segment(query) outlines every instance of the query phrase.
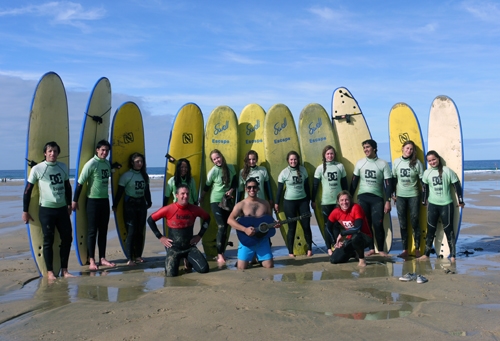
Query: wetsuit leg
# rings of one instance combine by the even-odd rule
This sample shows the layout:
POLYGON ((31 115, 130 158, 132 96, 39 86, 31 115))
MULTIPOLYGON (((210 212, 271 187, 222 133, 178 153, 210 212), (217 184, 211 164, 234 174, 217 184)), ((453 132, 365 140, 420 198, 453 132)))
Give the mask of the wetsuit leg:
POLYGON ((106 252, 107 236, 110 213, 109 199, 98 199, 98 204, 97 221, 94 223, 97 225, 98 233, 97 240, 99 251, 99 260, 106 257, 106 252))
MULTIPOLYGON (((312 250, 312 234, 310 224, 310 217, 307 217, 300 220, 301 224, 304 234, 305 240, 307 244, 307 250, 312 250)), ((298 201, 299 207, 299 214, 301 215, 310 214, 309 201, 305 198, 298 201)))
POLYGON ((174 248, 169 248, 168 250, 167 248, 167 253, 165 261, 165 276, 168 277, 174 277, 178 276, 179 267, 183 252, 172 249, 174 248))
POLYGON ((144 237, 145 239, 145 233, 147 214, 147 206, 144 200, 142 204, 138 209, 137 216, 137 235, 135 241, 136 241, 135 246, 135 256, 138 257, 142 257, 145 242, 144 237))
MULTIPOLYGON (((293 254, 294 244, 295 240, 296 228, 297 223, 295 222, 289 222, 288 225, 287 242, 287 246, 289 254, 293 254)), ((285 200, 287 199, 283 200, 283 210, 287 219, 295 217, 298 210, 297 209, 296 201, 292 200, 285 200)))
POLYGON ((43 254, 46 265, 47 271, 53 271, 53 249, 55 229, 55 216, 53 208, 39 207, 39 219, 41 224, 43 235, 43 254))
MULTIPOLYGON (((371 204, 367 197, 366 197, 362 195, 358 195, 358 204, 360 205, 364 212, 367 219, 368 225, 372 231, 373 234, 375 234, 373 228, 372 221, 372 217, 371 213, 372 209, 371 208, 371 204)), ((371 249, 375 249, 374 245, 373 240, 372 238, 372 244, 368 247, 371 249)))
POLYGON ((453 226, 454 211, 454 207, 453 202, 449 204, 444 206, 440 206, 441 215, 440 213, 441 220, 443 224, 444 232, 447 238, 448 244, 450 251, 450 256, 456 258, 456 244, 453 226))
POLYGON ((59 233, 61 240, 60 254, 61 264, 61 268, 66 269, 68 268, 69 257, 73 238, 72 237, 72 228, 70 219, 67 207, 65 206, 58 209, 57 214, 57 218, 56 227, 59 233))
POLYGON ((374 197, 372 205, 372 213, 371 211, 372 216, 373 226, 375 233, 375 239, 377 243, 378 249, 380 251, 384 251, 385 241, 385 232, 383 224, 384 216, 384 200, 379 197, 374 197))
POLYGON ((330 214, 336 206, 337 205, 322 205, 321 207, 322 213, 324 220, 324 236, 325 244, 327 248, 331 248, 334 243, 335 243, 333 235, 333 231, 330 229, 328 229, 328 218, 330 214))
POLYGON ((427 214, 427 231, 426 242, 425 254, 428 258, 431 252, 436 230, 437 225, 440 214, 439 206, 428 203, 427 214))
POLYGON ((216 246, 218 254, 224 254, 227 245, 228 235, 228 229, 227 220, 229 216, 230 212, 224 210, 219 207, 217 203, 211 203, 210 206, 215 218, 217 225, 218 230, 216 240, 216 246))
POLYGON ((136 237, 136 233, 135 216, 136 214, 134 205, 129 201, 125 198, 123 216, 124 214, 124 220, 127 232, 127 235, 125 243, 126 247, 125 247, 127 255, 126 255, 129 260, 134 260, 134 241, 136 237))
POLYGON ((396 204, 397 212, 400 228, 401 238, 403 250, 408 250, 410 246, 408 244, 408 234, 407 223, 408 203, 407 198, 401 197, 398 196, 397 199, 396 204))
POLYGON ((201 253, 197 247, 192 247, 189 251, 188 256, 187 258, 190 264, 192 264, 194 270, 199 273, 208 273, 209 271, 209 267, 208 263, 202 253, 201 253))
POLYGON ((346 241, 344 245, 342 247, 338 248, 335 249, 330 257, 330 262, 333 264, 337 264, 346 263, 348 262, 350 258, 354 257, 356 254, 353 246, 351 242, 350 241, 346 241))
POLYGON ((420 248, 420 242, 421 234, 419 218, 420 208, 420 196, 416 196, 414 197, 407 198, 410 218, 410 220, 413 230, 413 234, 414 238, 415 248, 418 249, 420 248))
POLYGON ((98 209, 96 206, 97 204, 95 199, 88 198, 86 206, 87 222, 88 234, 87 239, 88 257, 94 259, 95 259, 95 252, 97 236, 97 227, 95 222, 98 209))
POLYGON ((368 247, 373 243, 372 238, 363 233, 359 233, 354 236, 353 236, 351 240, 352 242, 352 248, 354 249, 355 253, 359 259, 364 259, 364 249, 368 247))

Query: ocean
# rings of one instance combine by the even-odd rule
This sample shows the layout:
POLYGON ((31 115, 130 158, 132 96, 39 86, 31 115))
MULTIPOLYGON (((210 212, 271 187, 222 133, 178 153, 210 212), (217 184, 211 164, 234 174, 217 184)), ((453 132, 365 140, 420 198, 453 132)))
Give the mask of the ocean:
MULTIPOLYGON (((500 160, 473 160, 471 161, 464 161, 464 172, 467 173, 495 172, 498 171, 498 167, 500 164, 500 160)), ((13 181, 24 180, 24 170, 0 170, 0 179, 5 179, 8 181, 13 181)), ((160 178, 164 176, 164 167, 148 167, 147 171, 151 178, 160 178)), ((70 176, 73 180, 75 173, 75 169, 70 169, 70 176)))

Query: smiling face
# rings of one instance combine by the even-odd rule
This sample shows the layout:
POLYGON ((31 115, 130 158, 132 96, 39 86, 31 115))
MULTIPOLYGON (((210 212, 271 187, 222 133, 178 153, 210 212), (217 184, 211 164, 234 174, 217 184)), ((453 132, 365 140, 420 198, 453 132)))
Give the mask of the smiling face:
POLYGON ((188 204, 189 198, 189 190, 185 187, 180 187, 175 195, 177 199, 177 202, 182 206, 184 206, 188 204))
POLYGON ((294 168, 298 166, 299 161, 297 156, 293 154, 291 154, 288 158, 288 160, 287 160, 290 167, 294 168))
POLYGON ((182 162, 179 169, 180 171, 181 178, 182 177, 186 177, 187 173, 188 175, 188 170, 189 170, 188 166, 186 162, 182 162))
POLYGON ((249 197, 256 197, 259 190, 259 186, 258 182, 252 181, 250 181, 246 183, 246 192, 247 192, 249 197))
POLYGON ((407 158, 411 157, 414 151, 414 147, 410 142, 402 147, 402 153, 403 157, 407 158))
POLYGON ((370 144, 366 143, 364 144, 363 145, 363 150, 365 154, 365 156, 371 159, 376 157, 376 153, 374 149, 370 144))
POLYGON ((138 156, 139 157, 134 158, 133 163, 133 169, 137 171, 141 170, 144 164, 144 161, 142 157, 138 156))
POLYGON ((109 154, 109 147, 105 145, 98 148, 96 150, 96 155, 101 159, 106 159, 109 154))
POLYGON ((439 166, 439 158, 438 158, 434 155, 431 154, 427 156, 427 161, 429 165, 433 168, 435 168, 439 166))
POLYGON ((212 153, 211 155, 211 159, 214 164, 219 167, 222 166, 222 158, 220 154, 218 153, 212 153))
POLYGON ((349 197, 349 195, 345 194, 343 195, 341 195, 338 200, 338 204, 342 211, 347 211, 351 205, 351 201, 349 197))
POLYGON ((335 153, 333 149, 328 149, 325 153, 324 157, 325 157, 326 162, 332 162, 335 158, 335 153))
POLYGON ((249 154, 248 157, 248 165, 251 167, 255 167, 257 164, 258 159, 257 158, 255 154, 249 154))
POLYGON ((44 151, 45 159, 46 161, 51 162, 56 162, 59 154, 58 148, 56 147, 47 146, 45 153, 44 151))

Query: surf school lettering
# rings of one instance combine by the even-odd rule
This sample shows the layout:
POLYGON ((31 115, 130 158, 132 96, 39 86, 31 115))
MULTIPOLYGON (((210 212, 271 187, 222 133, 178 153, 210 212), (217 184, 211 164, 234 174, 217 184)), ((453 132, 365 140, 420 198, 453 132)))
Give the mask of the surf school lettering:
POLYGON ((320 137, 322 138, 309 139, 309 142, 312 143, 321 142, 326 140, 326 137, 320 137))
POLYGON ((283 124, 282 122, 281 125, 278 121, 274 126, 274 134, 277 135, 285 128, 287 127, 287 121, 285 117, 283 124))
POLYGON ((274 140, 274 143, 277 144, 285 142, 290 141, 290 139, 288 136, 287 138, 277 139, 274 140))
POLYGON ((217 135, 222 132, 228 129, 229 125, 229 121, 226 121, 224 125, 220 126, 222 125, 219 123, 215 124, 214 131, 214 135, 217 135))
POLYGON ((322 126, 322 122, 321 118, 318 118, 318 122, 314 125, 314 124, 312 121, 309 125, 309 133, 310 135, 314 134, 315 131, 322 126))
POLYGON ((248 144, 262 143, 264 141, 261 139, 257 139, 255 140, 245 140, 245 143, 248 144))
POLYGON ((229 140, 225 140, 221 139, 221 140, 216 139, 212 139, 212 143, 215 144, 229 144, 230 142, 229 140))
POLYGON ((257 120, 255 126, 249 123, 246 127, 246 135, 249 135, 254 132, 260 128, 260 120, 257 120))

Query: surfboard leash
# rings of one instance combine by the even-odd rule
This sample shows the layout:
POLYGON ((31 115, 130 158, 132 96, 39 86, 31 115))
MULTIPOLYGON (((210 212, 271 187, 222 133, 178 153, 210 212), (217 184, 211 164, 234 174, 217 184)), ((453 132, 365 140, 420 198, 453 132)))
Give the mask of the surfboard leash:
POLYGON ((351 123, 351 117, 357 115, 362 115, 362 113, 355 113, 353 114, 339 115, 331 117, 334 119, 332 120, 338 120, 345 119, 347 123, 351 123))

